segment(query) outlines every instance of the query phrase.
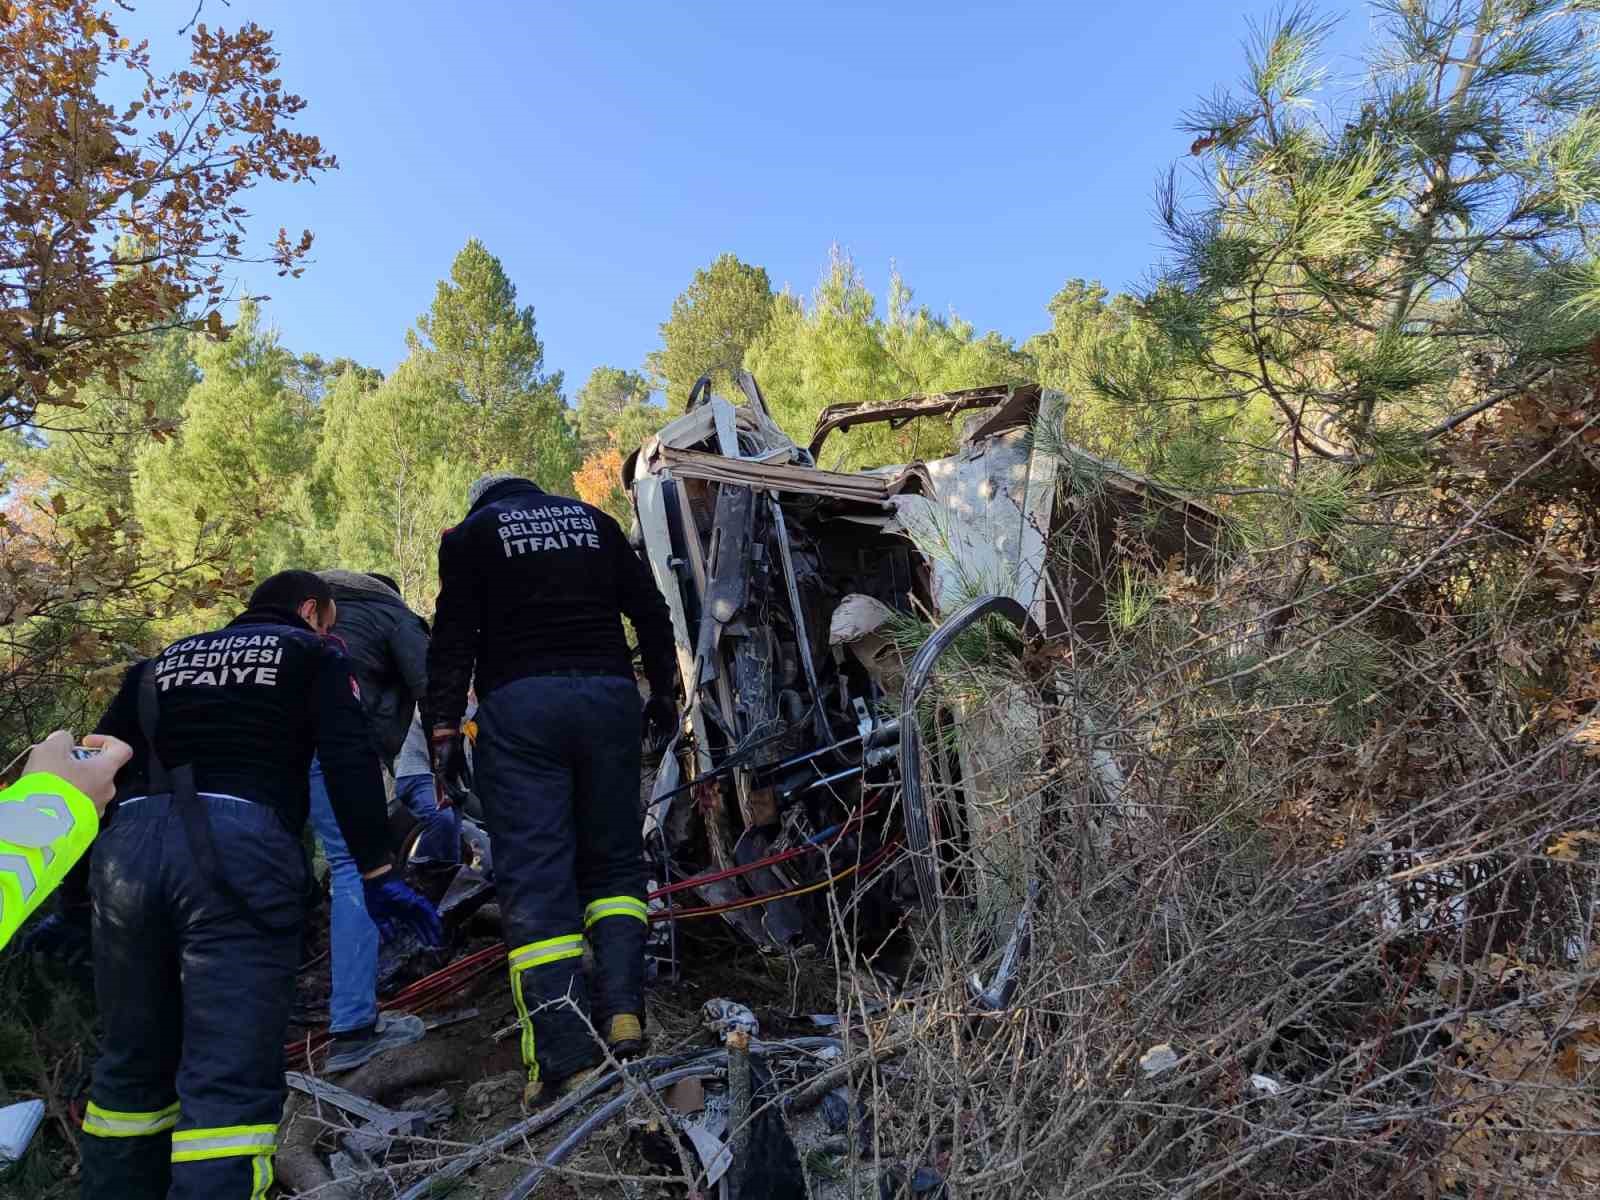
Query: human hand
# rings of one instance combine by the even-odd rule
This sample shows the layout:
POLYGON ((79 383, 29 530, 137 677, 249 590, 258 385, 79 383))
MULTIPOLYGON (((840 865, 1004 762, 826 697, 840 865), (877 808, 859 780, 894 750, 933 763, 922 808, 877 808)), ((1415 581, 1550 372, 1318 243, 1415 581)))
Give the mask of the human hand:
POLYGON ((652 695, 644 705, 642 737, 654 754, 663 751, 678 728, 679 716, 676 705, 670 697, 663 695, 652 695))
POLYGON ((66 780, 91 800, 101 815, 115 794, 115 775, 131 759, 133 752, 131 745, 116 738, 98 734, 85 735, 82 746, 99 752, 87 758, 74 757, 75 740, 68 730, 57 730, 31 749, 24 768, 26 772, 46 772, 66 780))
POLYGON ((31 921, 14 943, 21 952, 39 954, 73 965, 89 962, 92 954, 92 934, 87 911, 64 909, 31 921))
POLYGON ((436 803, 439 809, 450 808, 465 798, 471 787, 465 744, 465 735, 463 730, 440 725, 430 734, 429 749, 435 784, 436 803))
POLYGON ((367 913, 376 925, 384 942, 392 941, 400 929, 410 933, 426 946, 436 948, 443 945, 444 937, 441 921, 434 906, 390 872, 362 880, 367 913))

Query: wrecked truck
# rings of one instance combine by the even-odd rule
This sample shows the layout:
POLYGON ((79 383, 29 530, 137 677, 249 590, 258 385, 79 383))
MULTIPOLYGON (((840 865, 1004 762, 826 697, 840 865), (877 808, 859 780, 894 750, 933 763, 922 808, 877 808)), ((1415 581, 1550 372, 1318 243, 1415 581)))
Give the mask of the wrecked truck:
MULTIPOLYGON (((1069 633, 1094 641, 1104 627, 1103 571, 1082 560, 1115 551, 1108 544, 1061 549, 1061 521, 1076 502, 1062 469, 1091 463, 1102 483, 1095 502, 1138 513, 1167 552, 1183 554, 1214 539, 1215 515, 1161 493, 1149 482, 1035 433, 1060 429, 1066 398, 1034 384, 985 387, 876 405, 834 405, 822 412, 808 446, 797 445, 774 421, 755 379, 739 373, 743 404, 712 394, 707 378, 695 385, 685 411, 624 461, 623 475, 636 515, 631 538, 651 569, 670 610, 685 705, 685 724, 663 754, 644 816, 654 871, 652 904, 683 916, 717 915, 770 953, 825 943, 831 918, 844 914, 856 938, 887 934, 908 911, 964 910, 972 959, 1015 960, 1036 882, 1039 825, 1051 798, 1033 783, 1046 752, 1039 693, 1013 672, 977 689, 924 696, 964 634, 982 627, 1020 653, 1028 642, 1069 633), (964 422, 955 452, 947 457, 849 472, 819 469, 827 440, 871 424, 902 425, 932 418, 964 422)), ((1106 788, 1116 788, 1115 762, 1102 755, 1106 788)), ((658 923, 662 938, 675 937, 677 920, 658 923)), ((677 964, 675 941, 657 951, 677 964)))

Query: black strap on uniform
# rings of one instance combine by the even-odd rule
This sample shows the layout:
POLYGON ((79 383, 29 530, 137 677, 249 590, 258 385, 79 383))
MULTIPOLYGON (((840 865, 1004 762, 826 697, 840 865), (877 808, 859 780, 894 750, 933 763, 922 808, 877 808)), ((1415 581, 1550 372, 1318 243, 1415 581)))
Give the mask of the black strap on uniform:
POLYGON ((178 810, 189 846, 200 875, 258 931, 269 936, 280 936, 300 928, 301 921, 277 924, 266 921, 235 889, 218 863, 209 814, 197 791, 192 764, 186 763, 168 770, 157 753, 155 739, 159 715, 154 665, 148 662, 141 675, 138 699, 138 719, 148 750, 147 766, 148 784, 151 794, 169 793, 178 810))

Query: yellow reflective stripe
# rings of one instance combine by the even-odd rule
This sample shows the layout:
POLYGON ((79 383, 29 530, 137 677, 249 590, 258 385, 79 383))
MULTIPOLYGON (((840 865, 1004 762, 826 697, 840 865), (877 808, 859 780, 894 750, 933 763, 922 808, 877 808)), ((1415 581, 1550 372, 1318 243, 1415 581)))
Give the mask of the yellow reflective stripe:
POLYGON ((585 928, 591 926, 598 921, 607 917, 624 915, 634 917, 642 922, 648 922, 648 909, 643 901, 631 896, 612 896, 598 899, 588 904, 585 910, 585 928))
POLYGON ((548 939, 524 945, 512 951, 509 956, 510 969, 513 974, 545 963, 581 956, 583 952, 583 937, 577 933, 548 939))
POLYGON ((163 1109, 150 1112, 122 1112, 104 1109, 91 1101, 87 1105, 82 1129, 86 1134, 108 1138, 150 1136, 172 1129, 179 1120, 179 1103, 175 1101, 163 1109))
POLYGON ((535 1038, 531 1016, 522 991, 521 974, 536 966, 581 956, 583 952, 583 938, 581 934, 570 934, 529 943, 512 950, 508 957, 511 986, 522 1032, 521 1043, 522 1056, 529 1073, 529 1080, 536 1082, 539 1076, 535 1050, 535 1038))
POLYGON ((174 1132, 171 1159, 174 1163, 237 1156, 270 1155, 275 1153, 278 1126, 274 1124, 218 1127, 183 1130, 174 1132))
POLYGON ((521 1030, 521 1051, 524 1064, 527 1069, 530 1082, 537 1082, 540 1077, 535 1054, 535 1039, 530 1014, 522 994, 520 971, 513 967, 510 974, 512 992, 521 1030))
POLYGON ((253 1161, 253 1185, 249 1200, 265 1200, 274 1180, 273 1159, 271 1155, 259 1155, 253 1161))

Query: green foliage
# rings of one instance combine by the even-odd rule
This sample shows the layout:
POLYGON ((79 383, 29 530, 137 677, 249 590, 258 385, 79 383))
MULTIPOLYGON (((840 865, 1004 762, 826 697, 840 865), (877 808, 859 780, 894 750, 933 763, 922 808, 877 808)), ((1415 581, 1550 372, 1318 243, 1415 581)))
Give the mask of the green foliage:
POLYGON ((586 459, 603 450, 614 441, 625 455, 669 420, 666 408, 651 403, 651 384, 642 374, 606 366, 595 367, 576 398, 576 406, 568 411, 568 419, 578 435, 580 453, 586 459))
POLYGON ((467 486, 479 471, 453 444, 450 424, 436 419, 454 403, 426 373, 408 362, 390 379, 377 384, 354 371, 346 372, 330 391, 326 407, 328 430, 318 450, 315 477, 321 484, 319 516, 331 542, 318 565, 384 571, 400 582, 403 595, 415 606, 428 608, 436 588, 436 558, 439 532, 460 518, 467 486))
POLYGON ((429 611, 435 591, 438 533, 461 518, 469 483, 481 473, 503 469, 525 474, 549 490, 569 494, 578 457, 578 437, 560 395, 560 375, 543 375, 543 351, 532 308, 516 305, 516 290, 498 260, 474 239, 456 256, 448 279, 440 281, 432 306, 408 335, 409 356, 388 380, 350 364, 339 364, 321 404, 322 432, 300 508, 305 521, 319 530, 322 541, 314 561, 359 570, 383 570, 397 579, 408 602, 429 611))
MULTIPOLYGON (((809 307, 787 293, 778 299, 770 321, 745 356, 745 366, 758 379, 775 417, 791 436, 804 444, 818 415, 829 404, 855 402, 880 403, 912 395, 1030 379, 1034 372, 1032 362, 1007 339, 991 332, 980 337, 969 322, 936 316, 924 307, 913 307, 911 291, 897 273, 891 276, 887 317, 879 317, 876 301, 848 256, 835 247, 809 307)), ((830 441, 828 466, 848 468, 942 455, 954 447, 953 430, 924 419, 897 431, 871 425, 830 441)))
POLYGON ((707 268, 697 270, 689 287, 674 300, 669 319, 660 326, 662 346, 648 357, 649 372, 665 393, 668 410, 681 412, 693 384, 703 373, 712 375, 714 392, 731 397, 739 395, 732 376, 774 312, 775 300, 766 269, 741 262, 735 255, 723 253, 707 268))
POLYGON ((57 436, 26 456, 26 461, 83 502, 80 513, 112 509, 125 513, 131 512, 135 451, 153 442, 152 428, 162 434, 176 423, 189 390, 199 381, 194 355, 194 337, 181 331, 149 337, 136 369, 123 373, 115 388, 99 377, 79 391, 77 400, 85 406, 78 410, 73 427, 86 431, 80 434, 57 436))
POLYGON ((66 1133, 71 1127, 60 1107, 72 1099, 79 1084, 87 1082, 88 1056, 93 1050, 96 1014, 91 973, 87 964, 70 968, 36 956, 10 952, 0 959, 0 994, 7 996, 8 1019, 0 1025, 0 1103, 39 1097, 52 1107, 26 1155, 18 1164, 0 1168, 0 1200, 47 1200, 77 1195, 66 1182, 77 1164, 77 1151, 66 1133))
POLYGON ((517 292, 499 261, 477 239, 471 239, 452 263, 449 280, 440 280, 433 303, 407 336, 408 365, 418 374, 418 385, 451 402, 431 417, 447 427, 454 444, 466 451, 482 470, 510 470, 526 474, 551 491, 568 492, 578 460, 576 440, 565 418, 561 374, 543 375, 543 353, 532 306, 517 307, 517 292))
POLYGON ((1121 635, 1130 634, 1148 618, 1155 608, 1158 598, 1156 591, 1149 583, 1140 578, 1139 573, 1130 562, 1125 561, 1120 564, 1120 568, 1107 602, 1107 610, 1112 630, 1121 635))
POLYGON ((276 333, 262 327, 258 310, 247 303, 231 336, 223 342, 199 341, 195 357, 201 378, 184 399, 180 433, 165 442, 147 445, 138 452, 132 495, 150 552, 174 562, 188 561, 218 542, 228 544, 232 559, 260 577, 313 557, 294 493, 309 473, 320 428, 320 412, 287 384, 291 358, 279 345, 276 333))
POLYGON ((1162 282, 1145 299, 1145 312, 1164 338, 1173 369, 1163 399, 1274 412, 1292 454, 1375 464, 1410 440, 1412 449, 1448 433, 1465 407, 1456 381, 1476 362, 1483 392, 1516 393, 1600 332, 1600 318, 1585 297, 1583 230, 1593 226, 1600 197, 1600 119, 1593 16, 1557 0, 1513 4, 1380 4, 1386 15, 1367 90, 1348 106, 1320 105, 1321 45, 1330 25, 1303 7, 1290 10, 1253 38, 1243 87, 1205 102, 1186 118, 1201 164, 1190 192, 1171 177, 1159 203, 1174 255, 1162 282))

